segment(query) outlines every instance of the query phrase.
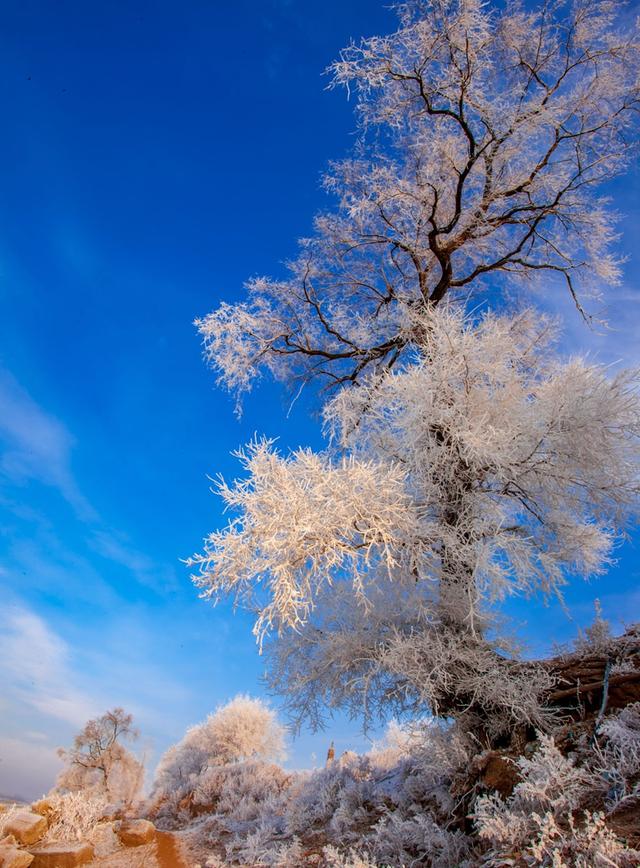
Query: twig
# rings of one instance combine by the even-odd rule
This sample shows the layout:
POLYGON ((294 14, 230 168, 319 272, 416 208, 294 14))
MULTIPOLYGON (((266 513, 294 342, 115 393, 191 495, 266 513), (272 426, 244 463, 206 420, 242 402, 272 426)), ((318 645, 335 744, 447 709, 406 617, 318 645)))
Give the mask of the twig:
POLYGON ((608 657, 606 662, 603 683, 603 693, 602 700, 598 715, 595 724, 593 733, 590 744, 592 748, 596 741, 598 730, 604 716, 608 700, 609 679, 611 667, 611 659, 608 657))

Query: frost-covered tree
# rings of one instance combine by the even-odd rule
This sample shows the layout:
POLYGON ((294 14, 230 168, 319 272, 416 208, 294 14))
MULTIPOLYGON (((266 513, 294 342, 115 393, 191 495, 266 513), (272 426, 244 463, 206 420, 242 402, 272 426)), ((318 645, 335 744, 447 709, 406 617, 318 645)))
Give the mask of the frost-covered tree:
POLYGON ((211 715, 198 731, 197 742, 220 764, 224 764, 252 759, 272 760, 284 758, 285 731, 277 719, 276 712, 267 706, 264 701, 244 695, 239 695, 211 715))
POLYGON ((222 307, 198 323, 208 356, 224 387, 246 391, 264 370, 289 383, 321 378, 333 388, 322 409, 329 443, 322 452, 303 450, 282 457, 270 442, 256 441, 240 453, 247 477, 219 487, 233 520, 206 540, 204 553, 193 558, 204 595, 231 594, 258 613, 255 633, 268 640, 271 683, 288 697, 294 712, 320 723, 325 706, 348 705, 354 712, 429 707, 442 714, 473 712, 494 730, 520 722, 541 723, 537 697, 549 686, 548 675, 516 662, 496 622, 497 604, 510 594, 558 595, 569 577, 601 574, 637 500, 640 409, 635 374, 610 372, 579 359, 560 361, 553 348, 553 325, 534 313, 465 315, 463 300, 481 287, 498 297, 502 277, 516 283, 543 276, 552 289, 560 277, 581 309, 583 297, 620 275, 611 247, 614 220, 595 188, 625 167, 635 140, 638 104, 638 33, 611 2, 548 3, 531 12, 515 2, 497 8, 471 0, 402 3, 398 32, 348 48, 333 68, 335 82, 356 89, 363 133, 355 157, 335 165, 325 183, 338 197, 337 209, 317 217, 315 236, 304 241, 286 280, 252 280, 247 301, 222 307))
POLYGON ((86 792, 103 797, 112 802, 132 803, 139 794, 143 783, 144 768, 134 755, 123 746, 122 740, 135 740, 139 734, 133 726, 133 717, 121 708, 115 708, 97 718, 90 720, 75 738, 72 747, 67 750, 61 749, 57 752, 66 765, 57 779, 56 789, 63 792, 86 792))
POLYGON ((259 699, 239 695, 210 715, 205 721, 190 728, 182 740, 167 751, 160 760, 156 773, 154 789, 156 795, 166 796, 177 794, 179 798, 197 789, 208 769, 249 760, 265 761, 279 759, 284 756, 284 729, 279 723, 275 712, 259 699))
POLYGON ((498 722, 500 709, 521 720, 535 720, 536 687, 544 688, 527 667, 505 666, 503 643, 486 641, 493 605, 511 594, 559 594, 569 575, 596 575, 606 567, 615 535, 637 500, 640 407, 633 373, 615 374, 581 360, 559 361, 549 347, 551 327, 531 314, 466 321, 462 313, 439 307, 425 318, 421 351, 414 361, 336 395, 323 408, 332 442, 323 453, 300 450, 284 458, 267 442, 253 443, 243 455, 248 477, 220 487, 225 503, 239 514, 227 528, 208 537, 198 580, 207 593, 229 592, 260 612, 256 627, 259 636, 272 627, 282 635, 271 650, 273 683, 292 698, 298 711, 318 719, 323 703, 377 708, 395 701, 447 712, 480 701, 498 722))

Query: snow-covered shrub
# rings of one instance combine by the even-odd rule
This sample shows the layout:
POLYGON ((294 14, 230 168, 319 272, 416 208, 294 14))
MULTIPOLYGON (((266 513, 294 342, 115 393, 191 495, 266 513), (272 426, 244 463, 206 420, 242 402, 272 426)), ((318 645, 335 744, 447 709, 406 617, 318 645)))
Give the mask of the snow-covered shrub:
POLYGON ((595 613, 593 622, 587 627, 583 629, 579 629, 577 638, 573 641, 573 651, 588 653, 599 652, 606 652, 609 648, 613 640, 610 622, 603 617, 602 607, 600 602, 597 598, 594 602, 595 613))
POLYGON ((57 841, 75 841, 86 840, 104 815, 108 804, 108 799, 104 796, 92 796, 83 791, 79 791, 61 794, 53 792, 46 797, 49 826, 46 835, 46 840, 57 841))
POLYGON ((319 769, 300 777, 292 787, 286 817, 287 829, 294 834, 301 833, 312 827, 330 828, 343 836, 343 841, 349 837, 349 828, 363 819, 371 809, 375 794, 373 782, 374 771, 368 756, 360 756, 354 753, 346 753, 324 769, 319 769))
POLYGON ((279 723, 275 712, 268 707, 262 700, 244 695, 239 695, 226 705, 218 709, 199 729, 199 738, 203 748, 221 764, 236 762, 254 758, 265 759, 280 759, 284 757, 285 730, 279 723))
POLYGON ((372 855, 383 864, 392 865, 428 864, 434 868, 448 868, 453 865, 461 867, 469 864, 468 857, 471 848, 469 838, 460 830, 449 831, 444 821, 437 822, 433 814, 416 805, 413 815, 405 818, 399 810, 390 811, 377 824, 372 835, 368 837, 367 844, 372 855))
POLYGON ((180 742, 170 747, 161 758, 157 767, 149 804, 149 811, 155 816, 161 816, 175 820, 182 800, 196 789, 201 774, 206 770, 209 759, 204 751, 196 745, 193 733, 197 727, 191 727, 180 742))
POLYGON ((204 772, 194 792, 193 803, 197 806, 209 806, 216 812, 234 822, 252 821, 268 813, 270 806, 282 810, 282 795, 291 783, 292 775, 286 772, 276 765, 257 762, 251 762, 224 766, 211 767, 204 772))
POLYGON ((346 853, 342 853, 335 847, 329 845, 323 849, 324 864, 323 868, 377 868, 377 863, 370 860, 367 854, 362 854, 352 849, 346 853))
MULTIPOLYGON (((551 811, 544 814, 533 813, 530 818, 526 844, 520 853, 521 865, 552 866, 556 868, 604 868, 609 865, 618 868, 637 868, 640 852, 628 848, 618 840, 611 830, 607 828, 603 814, 586 812, 577 822, 570 813, 562 823, 551 811)), ((485 863, 490 866, 499 866, 515 863, 504 861, 504 855, 493 852, 485 863)))
POLYGON ((285 842, 274 840, 275 829, 266 819, 244 836, 238 836, 231 840, 227 846, 227 858, 231 860, 231 864, 250 865, 267 865, 276 868, 298 868, 303 862, 301 845, 297 837, 285 842))
POLYGON ((600 789, 597 775, 587 767, 578 768, 574 759, 563 756, 549 736, 540 736, 540 747, 530 760, 522 756, 517 762, 522 778, 509 798, 503 801, 497 794, 480 796, 475 802, 475 825, 480 839, 490 844, 485 863, 494 866, 521 864, 573 868, 592 868, 596 866, 636 866, 640 853, 626 848, 606 825, 604 814, 583 809, 584 803, 600 789))
POLYGON ((181 741, 170 748, 161 759, 156 772, 151 801, 155 811, 175 814, 184 798, 193 798, 197 790, 200 804, 207 802, 206 789, 215 788, 219 767, 248 760, 265 760, 281 758, 284 754, 284 728, 278 723, 276 715, 263 701, 245 696, 238 696, 208 717, 203 723, 191 727, 181 741))
POLYGON ((8 823, 12 820, 16 813, 19 808, 19 806, 13 804, 8 806, 5 810, 0 810, 0 838, 1 840, 5 833, 5 828, 8 823))
POLYGON ((606 802, 609 809, 619 806, 621 802, 637 798, 640 802, 640 701, 626 707, 619 712, 604 719, 598 730, 598 741, 603 743, 596 745, 594 765, 601 777, 606 789, 606 802))

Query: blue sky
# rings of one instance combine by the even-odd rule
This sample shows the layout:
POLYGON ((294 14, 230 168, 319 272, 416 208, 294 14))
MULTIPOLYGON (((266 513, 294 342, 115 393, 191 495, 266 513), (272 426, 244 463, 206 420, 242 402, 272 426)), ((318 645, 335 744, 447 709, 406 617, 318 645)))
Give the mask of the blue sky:
MULTIPOLYGON (((238 298, 249 275, 277 272, 325 200, 318 179, 328 160, 344 155, 352 143, 352 107, 341 92, 328 92, 321 72, 351 38, 391 29, 394 15, 372 0, 240 0, 234 4, 124 1, 100 3, 5 0, 0 15, 0 95, 3 111, 0 163, 0 661, 0 792, 37 796, 51 785, 56 769, 55 746, 67 744, 85 720, 119 703, 134 713, 142 731, 140 747, 150 763, 192 723, 238 692, 260 693, 261 664, 246 615, 199 601, 180 560, 199 548, 204 535, 224 521, 206 475, 237 473, 230 452, 257 432, 280 437, 283 447, 318 443, 318 431, 301 406, 285 421, 285 396, 267 385, 249 400, 241 422, 205 367, 192 321, 226 299, 238 298)), ((637 362, 639 260, 630 261, 623 286, 608 298, 612 331, 589 334, 562 295, 545 302, 567 318, 567 348, 590 350, 606 361, 637 362)), ((614 621, 638 611, 636 549, 627 544, 614 571, 596 586, 582 586, 570 592, 577 622, 590 620, 593 597, 600 596, 614 621)), ((311 765, 333 737, 339 750, 367 745, 356 727, 340 719, 327 735, 303 734, 291 747, 290 765, 311 765)), ((513 609, 535 647, 570 636, 576 628, 558 608, 542 611, 530 604, 513 609)), ((632 216, 640 187, 636 173, 611 189, 621 211, 632 216)), ((638 213, 623 224, 622 249, 633 255, 638 235, 638 213)))

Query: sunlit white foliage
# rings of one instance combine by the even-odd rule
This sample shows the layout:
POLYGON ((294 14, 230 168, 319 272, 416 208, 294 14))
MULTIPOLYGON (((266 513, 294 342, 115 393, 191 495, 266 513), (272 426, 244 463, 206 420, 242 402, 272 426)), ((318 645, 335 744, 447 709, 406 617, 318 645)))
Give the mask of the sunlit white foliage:
POLYGON ((421 336, 412 317, 449 296, 461 297, 488 285, 495 294, 499 277, 518 283, 544 277, 549 292, 561 281, 579 304, 590 291, 619 280, 619 264, 612 250, 616 217, 597 187, 627 167, 637 141, 639 42, 636 21, 612 0, 543 3, 533 8, 515 0, 501 5, 468 0, 410 0, 397 6, 401 22, 396 32, 349 46, 332 67, 333 81, 355 93, 362 134, 353 156, 332 166, 324 183, 337 200, 337 208, 317 216, 314 236, 304 241, 284 280, 257 278, 249 283, 247 301, 225 305, 198 322, 209 359, 224 386, 242 393, 265 368, 278 378, 326 376, 335 383, 357 380, 370 369, 387 368, 421 336))
POLYGON ((201 746, 219 765, 254 758, 267 759, 279 759, 284 757, 284 729, 278 722, 276 713, 261 700, 244 695, 239 695, 208 717, 207 721, 194 733, 195 743, 201 746))
POLYGON ((535 697, 550 685, 546 674, 510 664, 508 646, 500 639, 492 646, 483 639, 492 623, 488 608, 511 594, 559 594, 569 575, 587 576, 601 573, 609 562, 612 544, 637 501, 640 406, 635 372, 612 372, 579 359, 559 361, 552 350, 553 327, 532 313, 467 320, 460 311, 439 307, 420 320, 420 351, 411 362, 336 394, 323 408, 331 445, 319 455, 303 450, 283 458, 268 441, 253 444, 243 456, 248 477, 219 487, 227 506, 237 514, 227 528, 208 537, 204 554, 191 559, 201 570, 196 580, 207 596, 229 593, 258 612, 256 631, 261 638, 273 626, 281 635, 272 652, 272 683, 291 697, 297 713, 318 718, 319 703, 365 702, 365 708, 416 700, 437 707, 452 700, 461 708, 480 702, 496 716, 497 728, 515 720, 536 722, 535 697))

